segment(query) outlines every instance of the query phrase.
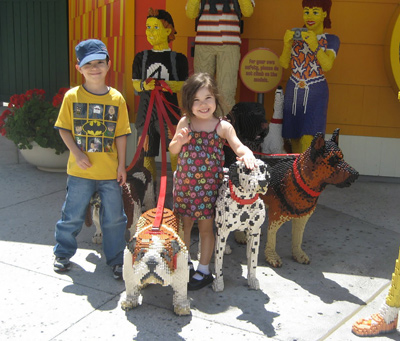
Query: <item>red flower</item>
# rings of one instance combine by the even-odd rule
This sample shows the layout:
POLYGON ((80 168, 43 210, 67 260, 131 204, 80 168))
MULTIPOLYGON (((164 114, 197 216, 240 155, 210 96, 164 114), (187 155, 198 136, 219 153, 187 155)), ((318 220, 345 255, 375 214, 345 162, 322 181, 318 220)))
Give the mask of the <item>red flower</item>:
POLYGON ((26 91, 25 96, 28 101, 30 99, 35 95, 41 99, 42 100, 46 99, 45 98, 45 91, 42 89, 33 89, 26 91))
POLYGON ((53 98, 52 103, 54 107, 58 107, 62 105, 61 104, 63 100, 65 93, 70 89, 68 88, 60 88, 58 92, 53 98))
POLYGON ((11 108, 20 108, 23 106, 27 99, 24 93, 20 95, 16 94, 12 96, 11 96, 8 107, 11 108))
POLYGON ((6 132, 5 128, 4 127, 6 120, 7 116, 11 115, 14 113, 8 109, 4 111, 3 112, 0 116, 0 132, 2 136, 5 136, 6 132))

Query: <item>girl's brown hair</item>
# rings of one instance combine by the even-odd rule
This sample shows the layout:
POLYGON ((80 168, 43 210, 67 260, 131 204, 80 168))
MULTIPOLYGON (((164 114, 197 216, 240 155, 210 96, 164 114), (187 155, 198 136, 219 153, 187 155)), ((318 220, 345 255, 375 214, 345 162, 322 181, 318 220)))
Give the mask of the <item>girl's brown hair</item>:
POLYGON ((210 92, 215 98, 216 104, 216 111, 212 114, 217 118, 225 116, 224 111, 224 107, 225 105, 221 96, 218 89, 217 84, 215 80, 210 74, 206 73, 196 73, 187 79, 182 88, 182 108, 185 116, 192 117, 194 116, 192 109, 195 97, 199 89, 203 88, 207 88, 210 92))
POLYGON ((302 7, 310 7, 308 8, 317 7, 321 7, 323 11, 324 11, 328 14, 324 20, 323 24, 324 28, 331 28, 330 12, 332 4, 332 0, 302 0, 302 7))

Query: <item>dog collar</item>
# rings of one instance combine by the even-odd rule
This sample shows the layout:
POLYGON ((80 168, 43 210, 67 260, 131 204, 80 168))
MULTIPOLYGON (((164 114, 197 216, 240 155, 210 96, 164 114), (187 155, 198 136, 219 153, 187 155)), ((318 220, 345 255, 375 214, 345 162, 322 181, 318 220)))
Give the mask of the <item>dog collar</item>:
POLYGON ((311 196, 316 197, 318 197, 321 193, 322 192, 317 192, 308 187, 304 182, 301 177, 297 167, 297 162, 298 158, 296 158, 293 164, 293 170, 295 178, 298 184, 305 192, 311 196))
POLYGON ((231 180, 229 180, 229 186, 231 197, 238 203, 242 205, 244 205, 253 204, 258 198, 258 193, 256 193, 255 197, 248 199, 244 199, 240 198, 235 194, 231 180))

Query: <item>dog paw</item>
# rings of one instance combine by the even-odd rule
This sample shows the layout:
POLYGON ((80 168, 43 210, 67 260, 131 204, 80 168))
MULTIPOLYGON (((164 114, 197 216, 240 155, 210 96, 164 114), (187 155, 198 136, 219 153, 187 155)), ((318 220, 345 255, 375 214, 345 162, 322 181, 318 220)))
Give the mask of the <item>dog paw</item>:
POLYGON ((279 268, 282 267, 282 261, 281 259, 276 252, 268 249, 266 249, 265 252, 265 258, 268 264, 275 268, 279 268))
POLYGON ((127 311, 128 311, 138 306, 139 305, 138 301, 134 301, 128 300, 130 301, 126 300, 128 301, 123 301, 121 302, 121 306, 122 310, 127 311))
POLYGON ((257 278, 249 278, 248 280, 248 284, 250 288, 251 289, 255 290, 259 290, 260 289, 259 282, 257 278))
POLYGON ((221 277, 217 278, 215 278, 212 284, 212 289, 213 287, 214 292, 220 292, 224 290, 224 283, 222 275, 221 277))
POLYGON ((95 244, 102 244, 102 233, 95 233, 92 238, 92 242, 95 244))
POLYGON ((292 254, 292 259, 299 263, 304 264, 310 264, 310 260, 306 253, 304 251, 300 250, 297 251, 293 251, 292 254))
POLYGON ((174 313, 179 316, 190 315, 191 313, 190 306, 190 302, 188 299, 187 301, 179 304, 174 305, 174 313))
POLYGON ((247 243, 247 239, 246 234, 244 231, 235 231, 234 234, 235 241, 240 244, 245 244, 247 243))

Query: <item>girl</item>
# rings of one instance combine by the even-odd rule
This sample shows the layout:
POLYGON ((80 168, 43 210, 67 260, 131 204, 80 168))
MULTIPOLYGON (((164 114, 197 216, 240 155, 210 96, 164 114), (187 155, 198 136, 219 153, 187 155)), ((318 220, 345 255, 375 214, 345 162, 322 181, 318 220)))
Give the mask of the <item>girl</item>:
POLYGON ((201 254, 197 271, 194 273, 193 264, 189 261, 191 275, 187 290, 197 290, 213 282, 213 277, 209 269, 209 264, 213 253, 214 243, 213 223, 215 202, 218 194, 218 189, 223 177, 223 167, 224 161, 223 146, 226 139, 237 156, 237 160, 243 161, 247 168, 253 169, 255 164, 255 158, 251 150, 240 142, 232 125, 228 122, 221 119, 221 100, 215 80, 208 73, 198 73, 190 77, 182 87, 182 106, 184 114, 177 126, 176 132, 169 146, 170 153, 175 154, 179 153, 177 169, 174 176, 174 210, 183 218, 184 234, 184 241, 189 250, 191 233, 194 220, 198 220, 198 224, 201 241, 201 254))

